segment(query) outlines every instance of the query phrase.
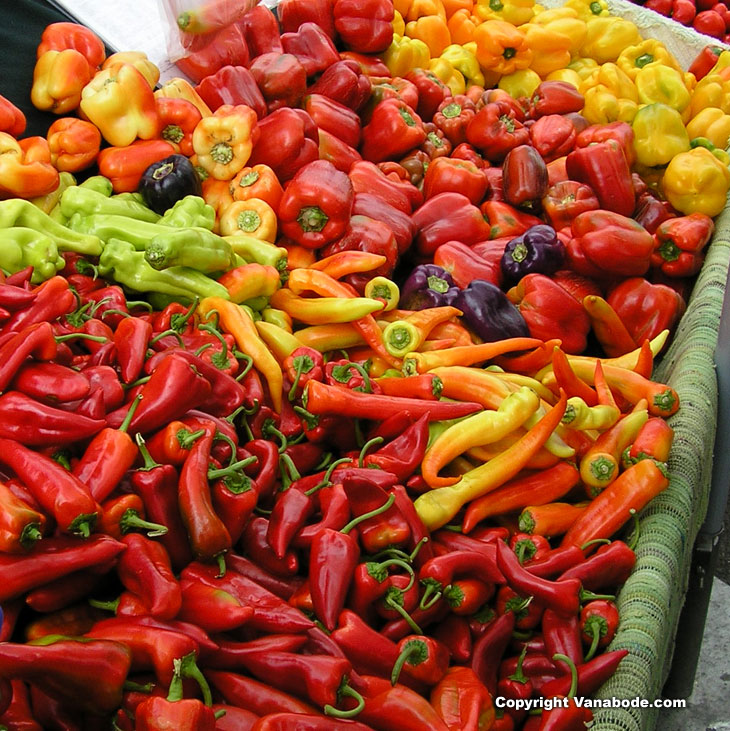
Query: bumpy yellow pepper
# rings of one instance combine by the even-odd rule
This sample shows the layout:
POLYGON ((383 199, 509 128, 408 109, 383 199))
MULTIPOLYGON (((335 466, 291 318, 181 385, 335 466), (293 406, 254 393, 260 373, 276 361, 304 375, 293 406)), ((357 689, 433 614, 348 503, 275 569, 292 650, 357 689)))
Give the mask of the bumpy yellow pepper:
POLYGON ((558 32, 547 26, 533 23, 527 23, 520 28, 525 34, 527 44, 533 52, 533 56, 530 66, 538 75, 545 76, 551 72, 565 67, 571 61, 571 40, 568 36, 558 32))
POLYGON ((730 67, 730 51, 723 51, 718 57, 716 63, 710 70, 707 75, 717 73, 718 73, 724 69, 730 67))
POLYGON ((477 45, 476 57, 479 63, 483 69, 496 72, 504 75, 528 67, 532 61, 533 54, 526 41, 525 34, 512 24, 498 20, 487 20, 475 29, 475 35, 474 40, 477 45))
POLYGON ((396 10, 394 13, 394 17, 392 23, 394 33, 400 36, 404 36, 406 27, 405 21, 402 15, 396 10))
POLYGON ((697 212, 712 216, 719 214, 724 208, 730 186, 730 170, 705 147, 697 147, 675 156, 668 165, 662 183, 664 194, 674 208, 686 215, 697 212))
POLYGON ((422 41, 428 46, 431 57, 439 56, 443 51, 451 42, 451 37, 445 20, 438 15, 430 15, 428 16, 423 16, 414 21, 408 22, 405 27, 405 35, 413 39, 417 39, 422 41))
POLYGON ((585 94, 590 88, 602 85, 612 92, 618 99, 627 99, 636 103, 640 102, 636 86, 628 76, 614 63, 610 62, 602 63, 592 74, 583 79, 580 89, 581 93, 585 94))
POLYGON ((651 167, 668 164, 676 155, 690 150, 690 140, 679 112, 666 104, 656 103, 641 107, 633 120, 632 127, 634 134, 634 146, 637 160, 640 164, 651 167))
POLYGON ((383 60, 393 77, 402 77, 415 68, 428 68, 431 55, 428 47, 423 41, 394 34, 392 43, 383 55, 383 60))
POLYGON ((643 104, 661 103, 671 107, 679 112, 684 122, 689 120, 691 111, 690 106, 691 97, 684 84, 682 75, 674 69, 662 64, 652 64, 641 69, 637 75, 635 81, 639 97, 639 101, 643 104))
POLYGON ((98 72, 82 90, 81 95, 80 110, 101 132, 104 139, 112 145, 121 147, 129 145, 136 139, 151 139, 158 135, 159 124, 153 92, 144 76, 131 64, 116 64, 98 72))
POLYGON ((580 51, 582 55, 595 59, 599 63, 603 63, 616 60, 624 48, 640 43, 642 39, 635 24, 625 19, 613 16, 603 16, 592 18, 586 21, 587 29, 586 39, 580 51))
POLYGON ((605 17, 610 15, 606 0, 567 0, 564 5, 577 11, 579 17, 585 20, 596 17, 605 17))
POLYGON ((679 72, 683 70, 676 59, 666 48, 662 42, 654 39, 646 39, 640 43, 628 47, 621 51, 616 63, 630 78, 635 79, 640 70, 653 63, 659 63, 672 68, 679 72))
POLYGON ((475 85, 484 86, 485 79, 474 51, 471 50, 469 46, 463 46, 456 44, 451 44, 442 51, 440 57, 450 62, 454 69, 458 70, 464 76, 467 85, 475 85))
POLYGON ((530 23, 542 25, 569 38, 571 42, 570 49, 571 56, 575 56, 585 41, 587 33, 587 27, 585 21, 579 17, 575 8, 561 7, 542 11, 536 14, 530 23))
POLYGON ((146 53, 139 51, 126 51, 124 52, 118 52, 108 56, 102 65, 102 70, 107 68, 112 65, 122 63, 128 63, 134 66, 145 78, 153 90, 156 86, 160 77, 160 69, 148 58, 146 53))
POLYGON ((553 72, 547 75, 546 80, 549 81, 563 81, 571 84, 577 89, 579 89, 581 85, 581 78, 576 72, 569 68, 565 68, 553 72))
POLYGON ((446 14, 444 6, 441 0, 411 0, 406 13, 401 13, 407 22, 414 21, 423 16, 436 15, 440 16, 446 22, 446 14))
POLYGON ((464 94, 466 89, 466 82, 463 75, 460 71, 456 70, 450 62, 443 58, 439 57, 430 60, 428 67, 430 71, 442 81, 451 91, 452 95, 464 94))
POLYGON ((726 149, 730 140, 730 115, 726 114, 719 108, 708 107, 700 111, 687 125, 687 131, 688 135, 691 140, 697 137, 703 137, 708 139, 714 145, 722 150, 726 149))
POLYGON ((714 107, 721 109, 724 113, 730 113, 730 81, 726 80, 719 74, 709 74, 698 82, 692 93, 691 102, 691 117, 696 116, 703 108, 714 107))
POLYGON ((581 80, 587 78, 599 68, 599 64, 594 59, 588 58, 576 58, 566 67, 577 73, 581 80))
POLYGON ((618 98, 614 92, 604 85, 600 84, 587 89, 584 95, 585 103, 581 114, 592 124, 607 124, 614 121, 632 122, 638 111, 638 105, 634 100, 618 98))
POLYGON ((522 97, 531 97, 534 92, 543 79, 532 69, 524 69, 508 75, 502 76, 498 83, 498 87, 510 94, 513 98, 518 99, 522 97))
POLYGON ((474 13, 484 20, 499 20, 518 25, 528 22, 534 16, 534 0, 477 0, 474 7, 474 13))

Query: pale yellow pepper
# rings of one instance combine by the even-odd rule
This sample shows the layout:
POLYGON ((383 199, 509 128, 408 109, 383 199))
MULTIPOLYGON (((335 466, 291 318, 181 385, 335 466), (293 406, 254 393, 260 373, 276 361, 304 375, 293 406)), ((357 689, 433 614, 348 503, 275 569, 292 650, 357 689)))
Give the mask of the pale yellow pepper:
POLYGON ((595 59, 599 63, 603 63, 616 60, 622 51, 628 46, 640 43, 642 39, 637 26, 631 21, 616 16, 601 16, 592 18, 586 21, 587 29, 586 39, 580 50, 581 55, 595 59))
POLYGON ((384 62, 393 76, 403 77, 414 68, 428 68, 431 55, 428 47, 423 41, 402 36, 394 35, 392 43, 382 56, 384 62))
POLYGON ((699 137, 704 137, 708 139, 718 148, 724 150, 728 147, 728 143, 730 139, 730 115, 724 113, 720 108, 709 107, 700 111, 687 125, 687 132, 690 140, 699 137))
POLYGON ((723 51, 718 57, 716 64, 712 67, 708 73, 708 75, 711 74, 718 73, 724 69, 730 67, 730 51, 723 51))
POLYGON ((570 50, 571 56, 577 55, 585 40, 587 33, 587 27, 585 21, 579 17, 575 8, 561 7, 543 11, 534 16, 530 23, 538 24, 568 37, 571 41, 570 50))
POLYGON ((595 86, 604 86, 612 92, 618 99, 627 99, 636 103, 640 102, 636 86, 628 76, 614 63, 610 62, 602 63, 592 74, 583 79, 580 89, 581 93, 585 94, 589 89, 595 86))
POLYGON ((625 48, 619 55, 616 63, 631 79, 635 79, 640 70, 651 64, 659 63, 670 67, 681 73, 682 69, 677 60, 666 48, 662 42, 654 39, 646 39, 639 43, 625 48))
POLYGON ((599 64, 594 59, 588 58, 576 58, 571 61, 567 68, 577 73, 580 78, 583 79, 587 78, 599 68, 599 64))
POLYGON ((690 103, 691 99, 689 91, 685 87, 683 78, 680 72, 670 67, 659 64, 651 64, 639 70, 635 80, 639 101, 643 104, 663 103, 679 112, 684 122, 689 121, 691 112, 690 103))
POLYGON ((605 17, 610 15, 606 0, 567 0, 563 6, 573 9, 578 13, 578 17, 584 20, 597 17, 605 17))
POLYGON ((697 147, 686 152, 681 153, 672 158, 667 167, 662 183, 663 192, 673 207, 685 215, 697 212, 713 217, 719 214, 725 206, 730 183, 730 170, 705 147, 697 147))
POLYGON ((577 89, 579 89, 581 85, 581 77, 574 71, 568 68, 555 71, 547 75, 546 80, 549 81, 561 81, 569 83, 577 89))
POLYGON ((610 89, 604 85, 600 84, 586 90, 584 94, 585 104, 581 114, 592 124, 607 124, 615 121, 632 122, 638 111, 638 105, 634 100, 620 98, 610 89))
POLYGON ((406 27, 405 21, 402 15, 396 10, 394 13, 394 17, 392 22, 394 34, 401 36, 406 35, 405 31, 406 27))
POLYGON ((634 148, 637 160, 640 164, 650 167, 654 167, 667 164, 677 155, 690 149, 690 140, 680 114, 677 110, 665 104, 655 103, 640 108, 633 121, 632 126, 634 133, 634 148))
POLYGON ((502 76, 498 83, 498 88, 504 90, 516 99, 523 97, 530 97, 535 91, 542 81, 541 77, 533 69, 522 69, 511 74, 502 76))
POLYGON ((484 86, 485 80, 475 53, 476 48, 475 44, 470 43, 465 45, 452 44, 445 48, 440 55, 441 58, 450 62, 453 67, 463 75, 467 85, 475 85, 484 86))
POLYGON ((525 33, 527 45, 533 50, 533 55, 530 68, 543 78, 553 71, 566 67, 571 61, 571 39, 566 35, 558 32, 547 26, 533 23, 528 23, 519 28, 525 33))
POLYGON ((720 109, 726 113, 730 113, 730 81, 725 79, 719 74, 709 74, 697 82, 691 97, 691 116, 694 117, 703 109, 709 107, 715 107, 720 109))
POLYGON ((477 0, 474 6, 474 14, 485 20, 499 20, 518 25, 528 22, 534 16, 534 0, 477 0))
POLYGON ((439 57, 433 59, 429 62, 428 69, 444 83, 451 91, 452 95, 464 94, 466 89, 466 82, 464 76, 446 59, 439 57))

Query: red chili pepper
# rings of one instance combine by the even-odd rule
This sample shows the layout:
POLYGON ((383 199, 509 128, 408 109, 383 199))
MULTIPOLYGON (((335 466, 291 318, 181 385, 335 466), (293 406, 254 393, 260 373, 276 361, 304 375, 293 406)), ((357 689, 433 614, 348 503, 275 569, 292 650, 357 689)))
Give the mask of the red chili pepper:
POLYGON ((242 536, 240 546, 245 554, 263 568, 272 574, 285 577, 295 575, 299 567, 298 554, 288 549, 281 557, 277 556, 267 540, 267 533, 269 526, 269 521, 261 516, 257 516, 248 521, 242 536))
POLYGON ((0 391, 4 391, 16 375, 28 357, 33 356, 36 360, 47 361, 54 359, 57 352, 57 344, 53 337, 52 326, 47 322, 41 322, 34 325, 29 325, 18 332, 9 336, 0 346, 0 391))
POLYGON ((433 636, 447 646, 451 655, 453 662, 460 664, 469 663, 472 653, 472 637, 468 619, 454 614, 450 614, 432 631, 433 636))
POLYGON ((46 519, 44 515, 16 496, 4 482, 0 482, 0 550, 6 553, 23 553, 32 547, 43 535, 46 525, 46 519))
POLYGON ((351 518, 349 501, 341 483, 337 483, 317 493, 319 503, 320 515, 320 521, 302 527, 295 535, 292 542, 297 548, 310 548, 315 535, 325 528, 339 530, 344 527, 351 518))
POLYGON ((582 640, 588 647, 585 657, 587 662, 592 658, 598 648, 605 648, 614 639, 619 621, 619 614, 616 606, 611 600, 597 599, 586 603, 580 613, 580 626, 582 633, 582 640))
POLYGON ((563 573, 559 578, 574 578, 580 581, 584 589, 594 591, 621 586, 629 576, 636 562, 636 556, 634 552, 625 542, 616 540, 606 545, 601 546, 596 553, 563 573))
POLYGON ((471 668, 479 679, 487 688, 491 696, 495 696, 498 680, 497 676, 500 660, 511 638, 515 619, 513 613, 509 612, 500 616, 492 622, 474 644, 471 663, 471 668))
MULTIPOLYGON (((557 653, 569 657, 572 662, 577 665, 583 662, 583 651, 581 639, 581 629, 579 616, 577 613, 569 617, 562 617, 549 608, 543 613, 541 627, 547 654, 551 658, 557 653)), ((562 668, 565 666, 557 665, 562 668)))
MULTIPOLYGON (((2 333, 18 332, 31 325, 41 323, 49 323, 74 310, 75 298, 69 287, 67 280, 61 276, 53 276, 34 289, 35 297, 34 301, 27 307, 18 310, 2 325, 2 333)), ((15 283, 9 277, 5 283, 15 283)))
POLYGON ((114 342, 117 348, 117 361, 120 368, 121 379, 126 383, 130 383, 138 378, 142 371, 149 342, 153 333, 152 325, 145 320, 135 317, 128 317, 121 320, 114 333, 114 342))
POLYGON ((99 530, 119 540, 125 535, 134 530, 145 532, 148 537, 156 537, 164 535, 167 531, 166 526, 144 520, 144 504, 141 497, 133 493, 125 493, 105 501, 102 505, 102 513, 99 523, 99 530))
POLYGON ((87 396, 90 390, 90 385, 88 379, 80 373, 61 364, 50 362, 27 362, 19 370, 13 382, 14 388, 29 397, 53 403, 63 403, 82 399, 87 396))
POLYGON ((633 463, 645 458, 653 459, 659 462, 666 462, 669 456, 674 436, 674 432, 665 419, 658 417, 650 417, 642 427, 631 445, 625 452, 627 463, 633 463))
POLYGON ((224 589, 214 588, 189 577, 183 577, 180 582, 179 586, 181 590, 181 605, 178 616, 180 620, 195 623, 207 632, 213 633, 226 632, 236 629, 246 624, 254 615, 253 607, 242 604, 239 600, 224 589))
POLYGON ((514 533, 509 542, 510 547, 514 550, 523 566, 528 561, 532 559, 539 559, 545 556, 551 549, 550 545, 546 538, 540 535, 534 535, 527 533, 514 533))
POLYGON ((515 627, 520 630, 528 630, 533 629, 539 625, 544 611, 544 607, 540 603, 533 600, 533 597, 523 597, 518 594, 508 586, 503 586, 497 591, 496 604, 496 611, 498 615, 510 612, 514 614, 515 618, 515 627))
MULTIPOLYGON (((628 654, 628 650, 623 649, 603 653, 577 667, 578 679, 576 694, 587 697, 596 691, 613 675, 621 661, 628 654)), ((563 675, 542 686, 541 693, 546 697, 553 697, 567 694, 571 683, 571 675, 563 675)))
POLYGON ((391 683, 395 686, 399 679, 402 670, 407 668, 411 676, 429 686, 435 685, 444 677, 449 665, 449 652, 447 647, 434 638, 421 635, 410 635, 400 640, 397 646, 398 656, 393 666, 391 674, 391 683))
POLYGON ((534 575, 546 578, 551 578, 559 575, 585 560, 584 552, 575 546, 569 546, 567 547, 560 547, 553 549, 541 559, 529 562, 525 566, 526 570, 534 575))

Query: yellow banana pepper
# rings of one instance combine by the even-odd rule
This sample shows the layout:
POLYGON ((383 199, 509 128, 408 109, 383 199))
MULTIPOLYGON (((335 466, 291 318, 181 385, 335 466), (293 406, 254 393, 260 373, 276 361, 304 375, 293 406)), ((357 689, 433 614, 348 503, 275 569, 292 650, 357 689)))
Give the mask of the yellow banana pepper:
POLYGON ((445 8, 441 0, 412 0, 410 3, 406 13, 401 13, 407 22, 416 20, 423 16, 436 15, 440 16, 446 22, 446 15, 445 8))
POLYGON ((525 34, 512 24, 499 20, 487 20, 475 29, 474 41, 477 45, 476 57, 481 67, 486 70, 493 71, 504 75, 530 66, 533 54, 526 41, 525 34))
POLYGON ((405 35, 412 39, 417 39, 423 41, 428 47, 431 57, 439 56, 451 42, 451 37, 445 19, 437 15, 431 15, 427 16, 423 16, 414 21, 408 22, 405 27, 405 35))
POLYGON ((672 68, 679 72, 683 70, 676 59, 666 48, 662 42, 654 39, 646 39, 640 43, 625 48, 619 55, 616 63, 631 79, 635 79, 640 70, 651 64, 659 63, 672 68))
POLYGON ((569 64, 567 68, 577 73, 581 80, 587 78, 599 68, 599 64, 594 59, 588 58, 576 58, 569 64))
POLYGON ((634 132, 634 145, 637 161, 644 166, 654 167, 667 164, 677 155, 690 149, 689 137, 679 112, 666 104, 654 103, 639 109, 631 125, 634 132))
POLYGON ((498 87, 511 95, 514 99, 518 99, 522 97, 530 97, 542 81, 541 77, 533 69, 524 69, 508 75, 502 76, 498 83, 498 87))
POLYGON ((640 103, 650 105, 658 102, 671 107, 679 112, 685 122, 689 120, 691 111, 690 106, 691 97, 686 88, 681 73, 672 68, 658 63, 643 67, 636 76, 635 81, 640 103))
POLYGON ((577 89, 579 89, 581 85, 581 77, 574 71, 568 68, 555 71, 547 75, 546 80, 549 81, 563 81, 571 84, 577 89))
POLYGON ((467 47, 455 44, 451 44, 443 50, 439 57, 450 62, 454 69, 458 70, 464 76, 467 85, 474 85, 485 86, 485 79, 474 51, 467 47))
POLYGON ((583 79, 581 86, 579 90, 584 94, 591 88, 597 86, 604 86, 619 99, 627 99, 638 104, 639 98, 637 88, 630 78, 614 63, 607 62, 602 64, 591 74, 583 79))
POLYGON ((401 36, 407 35, 405 31, 406 27, 405 21, 402 15, 396 10, 394 13, 394 17, 392 22, 394 34, 401 36))
POLYGON ((533 56, 530 68, 542 77, 556 70, 563 68, 569 64, 571 59, 571 39, 567 36, 543 25, 532 23, 527 23, 520 28, 525 34, 527 44, 533 52, 533 56))
POLYGON ((474 7, 474 13, 484 20, 500 20, 517 25, 521 25, 530 21, 534 14, 534 0, 477 0, 474 7))
POLYGON ((482 22, 481 19, 473 15, 468 10, 460 9, 455 12, 449 19, 447 24, 452 42, 458 44, 462 45, 473 40, 475 28, 482 22))
POLYGON ((610 15, 606 0, 567 0, 563 6, 573 9, 578 13, 578 17, 584 20, 597 17, 605 17, 610 15))
POLYGON ((442 81, 451 91, 452 95, 464 94, 466 89, 466 82, 463 75, 460 71, 456 70, 450 62, 442 57, 431 59, 428 67, 430 71, 442 81))
POLYGON ((697 147, 675 156, 668 165, 663 180, 663 190, 666 197, 674 208, 686 215, 697 212, 712 216, 719 214, 724 208, 730 184, 730 170, 708 150, 703 147, 697 147))
POLYGON ((721 109, 725 113, 730 113, 730 81, 726 80, 718 74, 709 74, 696 83, 691 98, 691 117, 696 116, 703 108, 714 107, 721 109))
POLYGON ((630 21, 616 16, 602 16, 592 18, 586 21, 587 29, 586 39, 580 50, 580 54, 595 59, 599 64, 611 61, 616 61, 622 50, 628 46, 640 43, 642 39, 636 25, 630 21))
POLYGON ((730 115, 726 114, 719 108, 708 107, 700 111, 687 125, 687 132, 690 140, 699 137, 703 137, 709 139, 711 143, 722 150, 727 149, 730 138, 730 115))
POLYGON ((585 41, 587 33, 587 27, 585 21, 578 17, 578 13, 575 9, 566 7, 561 7, 543 11, 536 14, 530 22, 545 26, 545 27, 568 37, 571 41, 570 50, 571 56, 576 56, 585 41))
POLYGON ((638 111, 638 105, 634 100, 618 98, 614 92, 604 85, 599 85, 588 88, 584 94, 585 104, 581 114, 592 124, 605 124, 615 121, 632 122, 638 111))
POLYGON ((428 68, 431 55, 428 47, 423 41, 393 34, 393 41, 383 55, 383 60, 393 77, 402 77, 415 68, 428 68))

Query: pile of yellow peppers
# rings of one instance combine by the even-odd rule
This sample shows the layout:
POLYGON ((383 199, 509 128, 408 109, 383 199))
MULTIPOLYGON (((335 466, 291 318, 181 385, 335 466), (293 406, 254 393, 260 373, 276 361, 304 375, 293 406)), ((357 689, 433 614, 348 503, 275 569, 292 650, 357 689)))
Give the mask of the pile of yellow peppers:
POLYGON ((403 76, 416 67, 429 69, 456 94, 463 94, 470 85, 497 86, 515 98, 530 97, 542 80, 561 81, 574 85, 586 98, 582 114, 591 125, 621 121, 632 124, 637 157, 636 168, 648 184, 660 190, 675 208, 685 214, 700 212, 714 217, 723 209, 730 184, 729 157, 726 151, 730 134, 730 52, 722 52, 713 70, 700 80, 684 70, 660 40, 642 38, 634 22, 610 14, 605 0, 568 0, 562 7, 548 9, 530 0, 395 0, 394 39, 383 58, 393 76, 403 76))

